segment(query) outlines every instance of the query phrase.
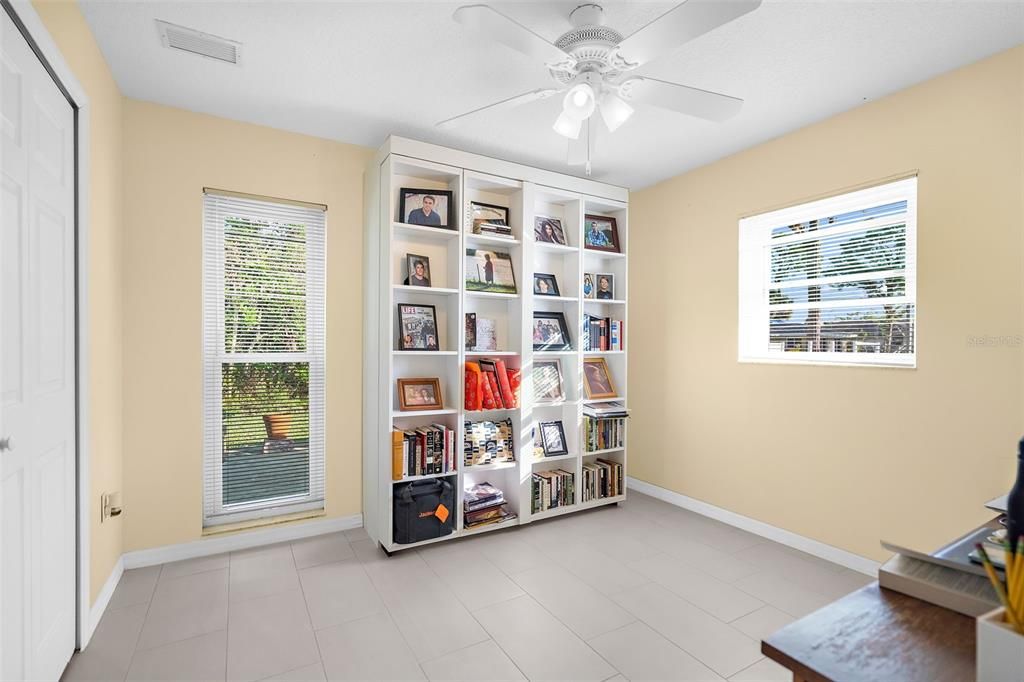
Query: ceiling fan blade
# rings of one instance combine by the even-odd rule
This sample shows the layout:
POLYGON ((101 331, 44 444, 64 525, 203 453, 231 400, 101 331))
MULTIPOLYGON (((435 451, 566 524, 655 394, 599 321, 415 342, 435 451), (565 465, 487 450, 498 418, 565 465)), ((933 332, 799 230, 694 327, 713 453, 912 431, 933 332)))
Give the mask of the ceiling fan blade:
POLYGON ((619 55, 633 66, 639 66, 689 41, 737 18, 755 9, 761 4, 761 0, 687 0, 624 39, 618 46, 619 55))
POLYGON ((658 107, 713 121, 723 121, 737 114, 743 105, 742 99, 678 84, 646 77, 632 77, 620 84, 620 92, 625 99, 658 107))
POLYGON ((567 54, 533 31, 486 5, 478 4, 459 7, 452 16, 455 21, 468 27, 476 29, 488 38, 546 63, 559 64, 570 58, 567 54))
POLYGON ((449 127, 470 120, 476 116, 515 107, 534 101, 547 98, 560 91, 556 89, 538 89, 499 101, 436 123, 436 127, 449 127))

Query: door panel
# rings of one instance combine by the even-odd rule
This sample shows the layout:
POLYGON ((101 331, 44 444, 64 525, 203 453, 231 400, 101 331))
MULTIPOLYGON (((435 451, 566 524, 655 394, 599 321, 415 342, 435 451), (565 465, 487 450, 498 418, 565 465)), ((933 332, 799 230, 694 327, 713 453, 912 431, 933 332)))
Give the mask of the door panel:
POLYGON ((0 352, 0 437, 11 437, 13 448, 0 452, 3 542, 0 552, 0 673, 3 679, 57 680, 74 650, 76 605, 75 496, 75 331, 74 112, 4 10, 0 10, 3 24, 0 46, 0 140, 2 204, 0 235, 0 352))

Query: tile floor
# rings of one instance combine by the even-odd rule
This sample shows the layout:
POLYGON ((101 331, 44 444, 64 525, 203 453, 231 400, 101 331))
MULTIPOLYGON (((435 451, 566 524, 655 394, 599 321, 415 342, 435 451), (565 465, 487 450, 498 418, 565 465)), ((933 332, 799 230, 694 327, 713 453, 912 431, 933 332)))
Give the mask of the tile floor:
POLYGON ((360 530, 125 572, 87 651, 74 657, 63 680, 709 680, 756 681, 789 680, 788 672, 760 655, 759 640, 783 625, 867 583, 871 578, 633 492, 624 504, 386 556, 360 530))

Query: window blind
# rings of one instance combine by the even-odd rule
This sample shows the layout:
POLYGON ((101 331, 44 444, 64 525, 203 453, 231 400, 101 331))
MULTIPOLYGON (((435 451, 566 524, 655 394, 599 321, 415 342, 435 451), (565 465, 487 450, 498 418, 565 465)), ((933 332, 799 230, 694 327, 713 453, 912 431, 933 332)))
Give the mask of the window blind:
POLYGON ((917 337, 916 312, 916 213, 917 181, 915 177, 742 219, 739 224, 739 361, 797 362, 915 366, 917 337))
POLYGON ((325 214, 322 208, 206 192, 204 196, 203 364, 204 446, 204 525, 213 525, 324 507, 325 214))

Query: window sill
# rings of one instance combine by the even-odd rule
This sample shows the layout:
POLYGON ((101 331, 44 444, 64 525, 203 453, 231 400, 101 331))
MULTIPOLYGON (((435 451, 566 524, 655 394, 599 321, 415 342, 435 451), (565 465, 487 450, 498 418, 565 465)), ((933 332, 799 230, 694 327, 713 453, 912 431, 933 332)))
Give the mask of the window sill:
POLYGON ((220 525, 203 527, 202 536, 206 537, 227 534, 242 531, 277 526, 326 517, 326 512, 323 508, 319 510, 295 512, 278 516, 242 521, 220 525))

